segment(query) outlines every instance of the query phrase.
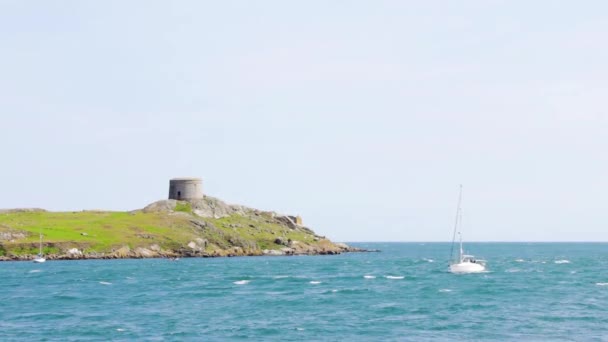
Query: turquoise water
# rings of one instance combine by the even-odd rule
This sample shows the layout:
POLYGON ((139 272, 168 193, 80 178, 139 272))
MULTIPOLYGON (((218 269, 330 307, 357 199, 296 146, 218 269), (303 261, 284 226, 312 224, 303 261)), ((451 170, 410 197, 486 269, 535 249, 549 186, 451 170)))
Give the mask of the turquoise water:
POLYGON ((329 256, 218 258, 212 259, 182 259, 176 262, 160 259, 122 260, 52 261, 42 264, 23 262, 0 262, 0 340, 206 340, 407 340, 608 340, 608 244, 580 243, 496 243, 468 244, 469 252, 489 260, 490 273, 455 276, 446 272, 450 244, 436 243, 358 244, 358 246, 381 249, 382 253, 360 253, 329 256))

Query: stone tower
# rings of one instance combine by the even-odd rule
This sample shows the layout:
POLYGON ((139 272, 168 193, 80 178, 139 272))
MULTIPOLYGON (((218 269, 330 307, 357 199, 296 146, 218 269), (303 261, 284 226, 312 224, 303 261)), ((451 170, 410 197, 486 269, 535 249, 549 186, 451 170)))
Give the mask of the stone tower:
POLYGON ((201 199, 203 198, 202 189, 202 179, 198 178, 175 178, 170 180, 169 199, 188 201, 192 200, 201 199))

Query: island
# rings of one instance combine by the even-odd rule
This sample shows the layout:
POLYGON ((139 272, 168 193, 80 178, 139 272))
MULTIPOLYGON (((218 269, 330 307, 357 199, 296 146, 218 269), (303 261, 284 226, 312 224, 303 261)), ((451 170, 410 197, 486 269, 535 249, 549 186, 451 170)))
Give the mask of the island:
POLYGON ((40 209, 12 209, 0 210, 0 261, 31 260, 39 251, 40 235, 42 235, 42 251, 48 260, 140 258, 221 257, 237 256, 338 254, 363 250, 340 243, 334 243, 304 226, 299 216, 282 215, 275 212, 259 210, 239 205, 230 205, 212 196, 198 195, 193 198, 181 198, 188 193, 176 190, 176 186, 167 200, 161 200, 148 205, 142 209, 122 212, 89 210, 66 212, 53 212, 40 209))

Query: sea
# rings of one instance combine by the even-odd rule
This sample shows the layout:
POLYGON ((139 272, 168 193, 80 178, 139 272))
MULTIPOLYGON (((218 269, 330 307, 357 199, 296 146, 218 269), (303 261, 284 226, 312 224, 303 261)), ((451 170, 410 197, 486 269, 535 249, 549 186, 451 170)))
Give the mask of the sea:
POLYGON ((338 255, 310 256, 258 257, 163 259, 48 261, 42 265, 29 262, 0 262, 0 341, 401 341, 608 341, 608 243, 470 243, 465 246, 467 251, 488 261, 488 273, 458 275, 447 273, 450 243, 357 243, 353 246, 381 250, 376 253, 350 253, 338 255))

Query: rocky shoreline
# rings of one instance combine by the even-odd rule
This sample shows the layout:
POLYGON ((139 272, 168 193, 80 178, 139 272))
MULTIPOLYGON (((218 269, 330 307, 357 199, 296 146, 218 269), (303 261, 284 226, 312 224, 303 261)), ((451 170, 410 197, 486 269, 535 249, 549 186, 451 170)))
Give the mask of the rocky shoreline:
MULTIPOLYGON (((70 250, 68 254, 53 254, 45 255, 46 260, 84 260, 107 259, 125 259, 166 258, 170 259, 181 258, 205 258, 228 257, 261 256, 295 256, 336 255, 346 253, 373 252, 378 252, 378 250, 369 250, 348 246, 346 244, 338 243, 339 248, 301 249, 286 247, 279 250, 247 250, 237 247, 227 250, 216 250, 210 253, 187 250, 168 251, 164 250, 155 251, 150 249, 139 247, 133 250, 125 246, 125 247, 111 253, 83 253, 82 251, 75 249, 70 250)), ((37 255, 26 254, 22 255, 0 256, 0 261, 32 261, 37 255)))

